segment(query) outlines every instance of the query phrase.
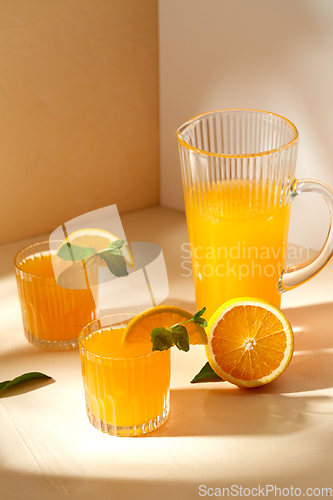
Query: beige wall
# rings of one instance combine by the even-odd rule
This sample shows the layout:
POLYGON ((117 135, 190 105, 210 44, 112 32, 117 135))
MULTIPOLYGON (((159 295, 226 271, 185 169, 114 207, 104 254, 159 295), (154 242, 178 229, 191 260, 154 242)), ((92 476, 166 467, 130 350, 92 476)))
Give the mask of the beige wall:
POLYGON ((158 86, 157 63, 157 0, 2 0, 0 12, 0 180, 1 202, 0 243, 6 242, 53 230, 63 222, 91 210, 116 203, 119 211, 123 212, 158 203, 158 86))
MULTIPOLYGON (((296 176, 318 178, 333 187, 333 112, 333 0, 236 0, 159 0, 160 113, 161 187, 161 204, 168 207, 184 209, 177 141, 173 133, 181 124, 199 114, 216 109, 240 107, 267 110, 285 116, 295 123, 300 133, 300 138, 296 176)), ((326 204, 319 194, 307 194, 296 198, 293 203, 289 236, 293 243, 318 249, 323 245, 329 225, 329 213, 326 204)))

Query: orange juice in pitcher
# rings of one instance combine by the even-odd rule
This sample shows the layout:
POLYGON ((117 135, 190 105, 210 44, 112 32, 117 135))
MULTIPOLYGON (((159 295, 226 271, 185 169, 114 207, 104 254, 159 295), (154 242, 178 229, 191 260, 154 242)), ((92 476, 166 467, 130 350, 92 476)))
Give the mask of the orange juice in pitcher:
POLYGON ((333 255, 333 235, 332 224, 323 247, 315 258, 295 266, 285 267, 286 248, 291 202, 298 194, 312 191, 322 194, 333 214, 333 191, 324 183, 311 179, 294 179, 299 136, 295 125, 287 119, 273 113, 248 109, 230 109, 204 113, 183 124, 176 132, 178 141, 188 229, 191 248, 193 274, 198 308, 207 307, 207 317, 211 316, 217 308, 229 299, 246 296, 259 297, 280 307, 280 294, 303 283, 318 273, 327 263, 333 255))
POLYGON ((202 208, 195 201, 198 197, 194 194, 185 198, 187 222, 191 247, 192 266, 195 285, 197 305, 199 309, 207 305, 207 316, 211 316, 216 309, 228 299, 243 296, 250 296, 262 298, 280 307, 280 296, 277 285, 279 278, 284 267, 289 223, 290 207, 288 203, 278 204, 269 193, 271 187, 267 184, 263 186, 246 180, 231 180, 223 183, 217 182, 202 194, 202 208))

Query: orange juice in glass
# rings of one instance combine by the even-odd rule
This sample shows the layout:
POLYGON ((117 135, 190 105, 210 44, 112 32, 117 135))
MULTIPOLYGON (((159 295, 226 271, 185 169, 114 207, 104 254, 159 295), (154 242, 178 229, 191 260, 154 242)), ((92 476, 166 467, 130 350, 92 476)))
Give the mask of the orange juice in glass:
POLYGON ((131 344, 125 347, 121 342, 124 331, 133 314, 123 313, 105 316, 98 318, 86 326, 79 335, 79 342, 82 372, 87 412, 88 417, 93 426, 105 433, 120 436, 137 436, 151 432, 158 428, 166 421, 169 411, 170 373, 170 350, 152 352, 150 344, 131 344))
POLYGON ((179 144, 179 150, 196 297, 198 310, 206 305, 208 319, 226 300, 246 296, 262 298, 279 307, 282 292, 292 289, 313 277, 324 267, 333 255, 333 237, 332 222, 325 244, 315 258, 295 266, 285 267, 286 250, 291 202, 298 195, 310 191, 320 193, 327 202, 332 216, 333 210, 333 190, 323 183, 312 179, 294 179, 299 136, 295 125, 285 118, 269 112, 245 109, 230 109, 210 112, 198 116, 187 122, 176 131, 179 144))
MULTIPOLYGON (((98 272, 95 261, 83 272, 77 272, 75 266, 67 270, 67 281, 76 281, 82 288, 65 288, 58 285, 54 275, 51 257, 52 253, 49 242, 41 242, 27 247, 19 252, 14 260, 17 283, 25 334, 26 338, 34 345, 51 350, 63 350, 75 348, 78 344, 77 338, 80 331, 86 324, 95 318, 97 314, 95 301, 89 284, 97 280, 98 272)), ((59 246, 62 242, 54 242, 59 246)))

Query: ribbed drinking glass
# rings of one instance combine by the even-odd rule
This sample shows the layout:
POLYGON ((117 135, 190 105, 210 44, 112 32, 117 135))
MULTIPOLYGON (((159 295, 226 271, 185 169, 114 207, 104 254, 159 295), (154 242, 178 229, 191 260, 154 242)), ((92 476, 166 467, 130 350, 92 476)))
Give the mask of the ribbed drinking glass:
MULTIPOLYGON (((50 350, 66 350, 78 347, 78 335, 82 328, 97 316, 96 304, 91 290, 88 285, 83 288, 86 283, 98 281, 98 268, 93 261, 84 271, 76 272, 74 267, 67 272, 67 281, 83 282, 82 289, 66 288, 59 286, 55 277, 51 260, 51 256, 57 252, 50 249, 49 241, 45 241, 31 245, 21 250, 16 256, 14 260, 18 291, 21 307, 25 337, 34 345, 50 350)), ((53 241, 54 245, 60 246, 62 242, 53 241)))
POLYGON ((151 432, 159 428, 167 419, 169 412, 170 374, 170 350, 158 351, 151 352, 151 345, 137 344, 126 346, 122 346, 122 335, 128 323, 135 315, 127 313, 121 313, 101 317, 92 322, 83 329, 79 336, 80 353, 87 414, 90 422, 93 426, 105 433, 120 436, 137 436, 151 432))

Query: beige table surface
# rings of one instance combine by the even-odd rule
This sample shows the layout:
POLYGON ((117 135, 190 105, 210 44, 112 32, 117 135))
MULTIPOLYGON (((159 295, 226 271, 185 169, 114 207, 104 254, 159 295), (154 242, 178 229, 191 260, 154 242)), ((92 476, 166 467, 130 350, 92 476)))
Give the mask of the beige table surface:
MULTIPOLYGON (((320 274, 302 287, 283 295, 283 307, 295 331, 295 354, 289 367, 275 382, 261 388, 244 391, 228 383, 189 384, 189 380, 198 372, 206 360, 202 346, 193 346, 188 354, 172 349, 171 410, 169 420, 162 428, 143 438, 118 438, 101 433, 90 425, 86 416, 78 350, 66 352, 45 352, 29 344, 24 337, 13 266, 14 254, 28 243, 42 240, 40 236, 0 247, 0 380, 7 380, 27 371, 41 371, 52 376, 56 382, 45 385, 29 382, 23 391, 13 388, 9 396, 0 398, 0 499, 121 499, 195 499, 213 492, 210 488, 229 488, 229 496, 248 496, 249 491, 240 488, 276 487, 281 489, 280 497, 315 495, 325 498, 321 488, 333 488, 332 470, 333 458, 333 261, 320 274)), ((163 249, 170 281, 170 294, 166 302, 195 311, 192 277, 183 277, 181 244, 187 241, 185 217, 182 213, 157 207, 121 216, 128 241, 149 241, 158 243, 163 249)), ((266 490, 252 490, 250 498, 257 496, 279 497, 279 489, 270 493, 266 490)))

